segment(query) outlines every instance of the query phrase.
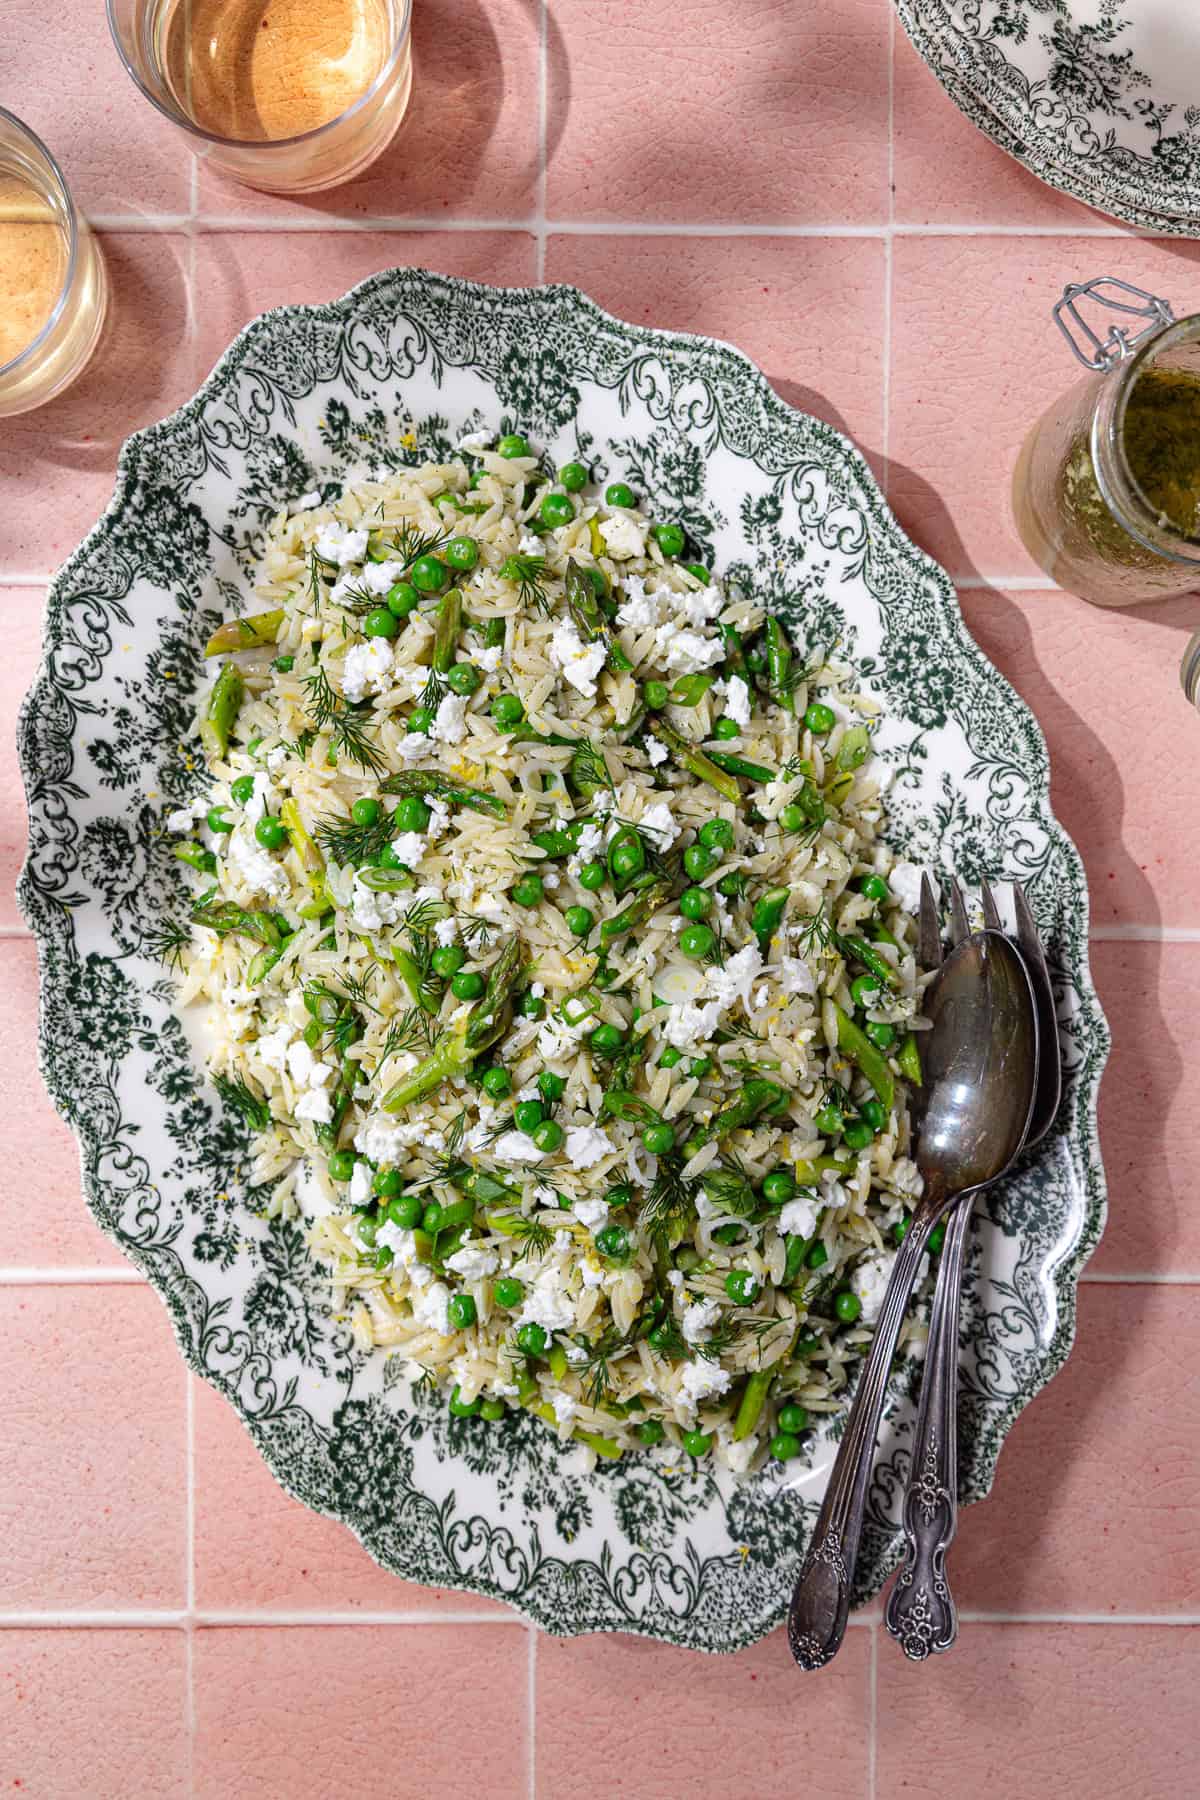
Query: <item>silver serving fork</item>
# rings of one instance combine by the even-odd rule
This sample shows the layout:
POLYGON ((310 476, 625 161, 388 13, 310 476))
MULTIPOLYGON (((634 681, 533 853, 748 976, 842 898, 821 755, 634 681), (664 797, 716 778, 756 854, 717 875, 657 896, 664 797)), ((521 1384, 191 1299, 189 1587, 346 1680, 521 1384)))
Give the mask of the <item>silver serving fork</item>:
MULTIPOLYGON (((957 1635, 957 1616, 944 1565, 957 1525, 957 1389, 960 1301, 974 1196, 966 1197, 949 1215, 932 1308, 924 1377, 903 1507, 904 1556, 885 1611, 886 1628, 913 1661, 950 1649, 957 1635)), ((1061 1073, 1053 992, 1043 948, 1024 889, 1013 883, 1017 944, 1031 977, 1042 1049, 1035 1100, 1024 1150, 1041 1141, 1055 1118, 1061 1097, 1061 1073)), ((928 875, 922 878, 918 955, 923 969, 937 968, 942 959, 939 907, 928 875)), ((970 927, 961 886, 951 878, 949 939, 952 948, 970 933, 970 927)), ((985 926, 1004 929, 990 886, 983 882, 981 895, 985 926)))

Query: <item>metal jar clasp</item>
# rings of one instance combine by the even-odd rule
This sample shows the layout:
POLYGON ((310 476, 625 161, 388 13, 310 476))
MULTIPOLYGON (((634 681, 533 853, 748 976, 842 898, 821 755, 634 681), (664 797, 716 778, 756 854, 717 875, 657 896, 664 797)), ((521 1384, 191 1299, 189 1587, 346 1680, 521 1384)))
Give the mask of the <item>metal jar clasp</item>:
POLYGON ((1126 358, 1142 338, 1173 323, 1175 316, 1169 302, 1118 278, 1102 276, 1081 284, 1068 284, 1053 310, 1055 320, 1077 358, 1088 370, 1105 371, 1126 358), (1084 296, 1109 311, 1148 321, 1140 329, 1131 333, 1119 324, 1110 325, 1107 336, 1102 339, 1079 310, 1078 303, 1084 296), (1120 295, 1132 297, 1142 304, 1136 304, 1120 295))

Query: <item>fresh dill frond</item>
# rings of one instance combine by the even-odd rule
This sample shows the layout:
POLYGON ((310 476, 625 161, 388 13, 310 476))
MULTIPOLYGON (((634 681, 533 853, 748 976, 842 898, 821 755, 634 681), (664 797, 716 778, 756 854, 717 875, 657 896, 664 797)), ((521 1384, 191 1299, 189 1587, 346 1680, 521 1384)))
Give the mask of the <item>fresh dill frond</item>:
POLYGON ((378 1066, 382 1067, 392 1056, 410 1052, 427 1055, 433 1051, 442 1033, 436 1019, 418 1006, 413 1006, 391 1022, 379 1053, 378 1066))
POLYGON ((191 934, 186 924, 168 917, 147 942, 147 948, 152 955, 170 969, 181 971, 183 967, 183 957, 191 943, 191 934))
POLYGON ((822 908, 806 918, 793 919, 791 923, 799 955, 805 959, 828 952, 836 936, 832 920, 826 910, 822 908))
POLYGON ((361 768, 381 777, 388 772, 387 760, 377 745, 366 734, 366 725, 370 710, 368 706, 361 708, 348 707, 337 715, 332 724, 332 740, 335 750, 347 757, 361 768))
POLYGON ((684 1180, 681 1175, 681 1164, 676 1158, 660 1157, 655 1179, 639 1212, 637 1222, 640 1230, 664 1237, 672 1222, 686 1218, 694 1206, 695 1184, 684 1180))
MULTIPOLYGON (((513 1214, 505 1217, 503 1225, 504 1235, 517 1240, 517 1246, 513 1258, 514 1263, 524 1260, 532 1254, 543 1255, 552 1247, 553 1233, 538 1220, 529 1219, 519 1214, 513 1214)), ((506 1124, 505 1129, 509 1129, 510 1125, 506 1124)))
POLYGON ((314 828, 314 837, 329 859, 343 867, 373 864, 395 834, 394 817, 384 810, 374 824, 366 826, 356 825, 353 820, 327 815, 320 819, 314 828))
POLYGON ((339 609, 356 617, 361 616, 383 605, 382 598, 360 587, 349 586, 342 589, 335 597, 331 594, 331 602, 335 603, 339 609))
POLYGON ((446 1161, 453 1163, 458 1160, 466 1132, 466 1111, 459 1112, 446 1135, 443 1156, 446 1161))
POLYGON ((477 915, 459 914, 458 919, 460 936, 465 944, 476 945, 480 951, 485 950, 489 947, 491 938, 499 925, 499 921, 489 920, 477 915))
POLYGON ((518 554, 507 558, 501 572, 505 579, 510 580, 517 585, 519 602, 523 606, 529 606, 545 614, 551 607, 544 584, 547 558, 536 554, 518 554))
POLYGON ((390 548, 394 550, 397 558, 407 565, 417 561, 420 557, 431 554, 441 547, 447 539, 443 532, 424 533, 412 522, 404 522, 397 526, 390 548))
POLYGON ((323 567, 333 565, 324 565, 314 546, 310 550, 309 562, 310 572, 309 584, 310 596, 315 610, 320 611, 322 597, 321 584, 323 567))
POLYGON ((266 1101, 255 1093, 242 1077, 233 1078, 223 1074, 217 1074, 212 1077, 213 1084, 223 1105, 239 1113, 251 1129, 261 1132, 267 1130, 272 1122, 270 1108, 266 1101))
POLYGON ((629 1332, 623 1332, 614 1324, 608 1325, 598 1338, 583 1345, 587 1352, 586 1360, 568 1361, 569 1367, 583 1382, 586 1402, 594 1408, 602 1405, 612 1391, 611 1362, 632 1349, 641 1333, 641 1321, 637 1321, 629 1332))
POLYGON ((318 733, 329 728, 339 711, 343 703, 331 684, 322 665, 317 664, 310 674, 304 677, 305 697, 304 705, 318 733))
POLYGON ((453 910, 449 903, 442 900, 428 898, 418 902, 406 911, 403 921, 404 928, 414 935, 426 936, 436 923, 450 916, 453 910))
POLYGON ((432 712, 436 711, 450 690, 444 677, 437 671, 431 669, 427 680, 420 693, 419 704, 432 712))

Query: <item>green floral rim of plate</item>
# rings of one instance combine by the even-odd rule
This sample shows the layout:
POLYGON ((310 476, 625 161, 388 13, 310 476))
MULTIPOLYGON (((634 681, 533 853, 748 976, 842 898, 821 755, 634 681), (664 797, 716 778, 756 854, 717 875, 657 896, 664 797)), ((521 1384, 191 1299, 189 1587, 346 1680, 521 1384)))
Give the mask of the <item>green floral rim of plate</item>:
MULTIPOLYGON (((554 453, 629 479, 658 516, 680 518, 703 558, 751 583, 808 643, 835 641, 887 708, 877 745, 889 772, 890 834, 898 849, 976 882, 985 874, 1024 880, 1047 938, 1058 985, 1067 1081, 1060 1122, 1037 1156, 989 1199, 966 1291, 962 1498, 985 1494, 1008 1427, 1070 1350, 1077 1274, 1101 1232, 1105 1201, 1094 1106, 1109 1037, 1087 970, 1087 890, 1077 853, 1049 810, 1046 745, 1030 713, 965 632, 949 578, 902 535, 860 454, 830 426, 789 408, 741 353, 716 341, 630 327, 568 287, 502 291, 408 269, 379 274, 331 306, 282 308, 251 323, 192 401, 124 446, 111 506, 50 587, 42 668, 20 714, 19 745, 31 825, 19 901, 40 945, 42 1068, 53 1099, 80 1139, 86 1199, 96 1220, 163 1297, 187 1363, 233 1403, 282 1486, 311 1507, 345 1522, 381 1564, 410 1580, 501 1598, 553 1633, 622 1629, 709 1651, 736 1650, 780 1621, 844 1414, 836 1415, 795 1463, 744 1479, 649 1452, 587 1474, 536 1418, 516 1413, 497 1426, 450 1418, 441 1399, 405 1383, 380 1353, 357 1351, 294 1224, 260 1219, 247 1176, 245 1128, 208 1086, 173 1004, 169 923, 183 893, 161 820, 197 792, 202 774, 186 742, 207 631, 245 599, 265 525, 281 500, 443 454, 474 429, 522 429, 554 453)), ((858 1600, 876 1592, 896 1559, 895 1495, 911 1436, 916 1362, 899 1370, 859 1568, 858 1600)))

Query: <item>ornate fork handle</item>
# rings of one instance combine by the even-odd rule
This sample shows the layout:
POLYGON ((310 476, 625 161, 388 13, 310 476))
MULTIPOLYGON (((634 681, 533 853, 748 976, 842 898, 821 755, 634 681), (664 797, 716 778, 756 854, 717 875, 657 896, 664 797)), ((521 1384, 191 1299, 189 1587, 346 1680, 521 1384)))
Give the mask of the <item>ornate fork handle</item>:
POLYGON ((937 1210, 923 1208, 914 1217, 897 1255, 827 1490, 789 1608, 789 1644, 796 1662, 804 1669, 820 1668, 836 1654, 845 1632, 874 1452, 893 1353, 928 1237, 938 1217, 937 1210))
POLYGON ((910 1659, 919 1660, 950 1648, 957 1636, 957 1614, 945 1571, 946 1554, 957 1527, 957 1462, 956 1429, 959 1313, 963 1273, 971 1223, 972 1199, 959 1200, 947 1222, 947 1232, 932 1308, 925 1369, 903 1509, 904 1557, 885 1610, 886 1627, 910 1659))

